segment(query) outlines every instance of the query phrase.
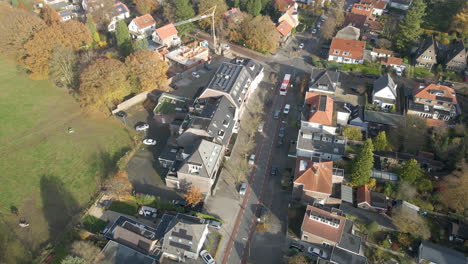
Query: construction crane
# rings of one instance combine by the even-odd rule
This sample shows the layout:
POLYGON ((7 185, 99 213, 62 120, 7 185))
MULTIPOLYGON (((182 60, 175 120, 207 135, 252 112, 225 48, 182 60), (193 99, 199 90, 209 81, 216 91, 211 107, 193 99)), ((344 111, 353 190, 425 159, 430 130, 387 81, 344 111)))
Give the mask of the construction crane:
POLYGON ((212 28, 213 42, 215 53, 218 53, 218 48, 216 40, 215 27, 214 19, 215 15, 216 6, 215 6, 211 8, 202 13, 202 15, 186 20, 174 23, 174 26, 178 26, 189 23, 193 22, 210 17, 211 17, 212 21, 212 28))

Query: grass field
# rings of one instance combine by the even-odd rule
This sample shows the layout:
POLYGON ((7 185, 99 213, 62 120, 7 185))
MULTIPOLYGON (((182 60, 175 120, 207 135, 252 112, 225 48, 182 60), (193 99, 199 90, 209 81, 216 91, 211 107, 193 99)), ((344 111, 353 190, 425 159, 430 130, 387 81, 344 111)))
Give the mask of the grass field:
POLYGON ((0 262, 13 263, 23 263, 24 259, 18 260, 15 255, 32 256, 39 254, 39 249, 59 236, 73 215, 77 214, 90 200, 97 190, 97 182, 114 166, 115 162, 132 144, 132 135, 120 124, 116 120, 89 116, 83 113, 76 102, 65 90, 59 89, 44 81, 31 81, 14 64, 0 59, 0 157, 0 230, 0 262), (21 217, 25 219, 31 224, 28 228, 20 228, 17 223, 21 217), (10 242, 3 242, 1 233, 6 234, 8 229, 12 234, 8 238, 10 242), (20 241, 26 250, 22 252, 16 241, 11 241, 12 237, 20 241), (8 249, 2 254, 3 247, 15 244, 14 249, 8 249), (18 215, 12 214, 12 207, 18 208, 18 215), (74 128, 74 133, 67 133, 69 127, 74 128))

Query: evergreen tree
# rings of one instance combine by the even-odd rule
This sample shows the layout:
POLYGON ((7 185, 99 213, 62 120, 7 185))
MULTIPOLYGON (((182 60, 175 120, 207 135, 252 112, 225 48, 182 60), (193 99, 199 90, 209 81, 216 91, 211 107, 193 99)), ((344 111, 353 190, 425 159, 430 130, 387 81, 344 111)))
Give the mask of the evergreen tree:
POLYGON ((401 180, 402 180, 410 184, 414 184, 422 177, 423 173, 418 163, 415 159, 410 159, 412 160, 408 160, 400 170, 400 174, 401 180))
POLYGON ((133 44, 133 51, 135 52, 141 50, 145 50, 149 48, 148 40, 146 39, 137 39, 133 44))
POLYGON ((117 25, 115 33, 117 44, 118 47, 121 54, 121 55, 125 56, 129 55, 132 51, 132 46, 130 34, 124 20, 117 21, 117 25))
POLYGON ((400 21, 399 27, 399 31, 396 35, 396 46, 400 51, 405 52, 409 52, 408 48, 409 48, 414 41, 418 39, 421 32, 420 25, 425 14, 426 5, 423 0, 415 0, 412 5, 409 9, 404 19, 400 21))
POLYGON ((380 131, 379 133, 373 140, 374 149, 378 151, 382 151, 389 150, 389 146, 390 147, 388 143, 385 131, 380 131))
POLYGON ((238 8, 240 7, 240 1, 238 0, 234 0, 233 3, 233 7, 238 8))
MULTIPOLYGON (((175 0, 175 10, 176 8, 175 15, 176 21, 181 21, 186 20, 195 16, 195 12, 191 3, 189 0, 175 0)), ((190 31, 193 27, 192 23, 188 23, 177 27, 178 28, 179 34, 183 35, 190 31)))
POLYGON ((262 1, 260 0, 248 0, 246 7, 248 13, 254 16, 259 16, 262 9, 262 1))
POLYGON ((351 176, 351 183, 357 186, 362 186, 369 183, 372 167, 373 169, 373 145, 371 139, 368 139, 364 142, 363 147, 358 155, 353 162, 353 166, 351 176))

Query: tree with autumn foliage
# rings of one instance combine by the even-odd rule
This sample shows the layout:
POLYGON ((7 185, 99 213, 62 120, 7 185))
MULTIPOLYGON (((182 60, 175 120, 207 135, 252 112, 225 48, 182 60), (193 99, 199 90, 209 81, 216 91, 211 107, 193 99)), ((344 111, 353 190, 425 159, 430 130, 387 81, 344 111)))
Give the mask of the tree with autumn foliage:
POLYGON ((246 15, 242 23, 240 28, 240 32, 242 36, 242 42, 247 46, 255 50, 265 53, 270 53, 276 51, 278 47, 279 39, 280 38, 279 33, 276 29, 276 27, 269 16, 261 16, 253 17, 250 15, 246 15))
POLYGON ((47 5, 44 5, 40 12, 40 16, 45 23, 49 26, 60 23, 62 20, 60 15, 52 8, 47 5))
POLYGON ((128 70, 124 63, 116 59, 102 58, 97 59, 82 72, 80 76, 80 85, 78 89, 79 100, 81 105, 91 110, 98 110, 104 112, 110 112, 123 98, 131 93, 131 84, 128 78, 128 70))
POLYGON ((88 47, 92 41, 92 37, 88 28, 83 24, 75 20, 70 20, 70 21, 54 24, 39 31, 32 39, 25 43, 24 48, 24 55, 22 59, 23 63, 30 73, 30 77, 34 79, 46 79, 49 75, 49 60, 52 56, 53 50, 55 47, 60 45, 64 47, 69 48, 75 51, 88 47))
POLYGON ((102 185, 108 194, 113 195, 118 199, 124 198, 130 196, 131 196, 132 189, 132 185, 129 180, 127 172, 124 170, 120 170, 108 176, 108 178, 104 181, 102 185))
POLYGON ((26 42, 32 39, 35 34, 45 28, 47 24, 33 13, 22 10, 11 8, 11 6, 6 3, 0 3, 0 52, 2 57, 18 60, 23 56, 23 47, 26 42))
POLYGON ((468 165, 466 160, 461 160, 457 165, 455 170, 448 175, 443 178, 440 190, 441 196, 441 200, 445 207, 458 213, 468 217, 468 165))
POLYGON ((131 82, 136 86, 138 92, 155 90, 164 91, 168 88, 167 76, 166 74, 169 67, 154 51, 150 50, 140 50, 133 53, 126 58, 125 63, 129 70, 131 82))
POLYGON ((202 201, 203 197, 202 193, 200 191, 197 187, 193 186, 191 186, 185 195, 185 201, 190 205, 195 205, 202 201))
MULTIPOLYGON (((215 6, 216 6, 215 15, 215 20, 219 20, 224 12, 227 11, 228 7, 225 0, 200 0, 198 3, 198 7, 199 13, 202 13, 206 11, 215 6)), ((209 19, 205 19, 198 21, 199 25, 203 28, 207 28, 212 25, 211 24, 212 22, 211 18, 209 19)))
POLYGON ((465 2, 464 7, 452 18, 451 29, 459 33, 463 36, 468 36, 468 2, 465 2))
POLYGON ((142 15, 146 14, 151 13, 158 9, 159 5, 158 6, 158 1, 154 0, 133 0, 136 6, 136 10, 142 15))

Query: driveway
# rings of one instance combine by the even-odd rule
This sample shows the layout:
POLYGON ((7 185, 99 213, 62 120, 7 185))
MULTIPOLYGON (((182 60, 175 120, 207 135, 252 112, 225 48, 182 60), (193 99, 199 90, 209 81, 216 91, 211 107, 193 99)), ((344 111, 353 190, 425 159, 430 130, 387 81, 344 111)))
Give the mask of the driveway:
POLYGON ((372 212, 359 208, 357 208, 350 204, 345 202, 343 202, 340 207, 340 208, 345 214, 350 215, 357 217, 357 219, 365 223, 375 221, 381 226, 388 229, 395 230, 396 230, 396 228, 392 222, 390 217, 389 217, 385 215, 372 212))

